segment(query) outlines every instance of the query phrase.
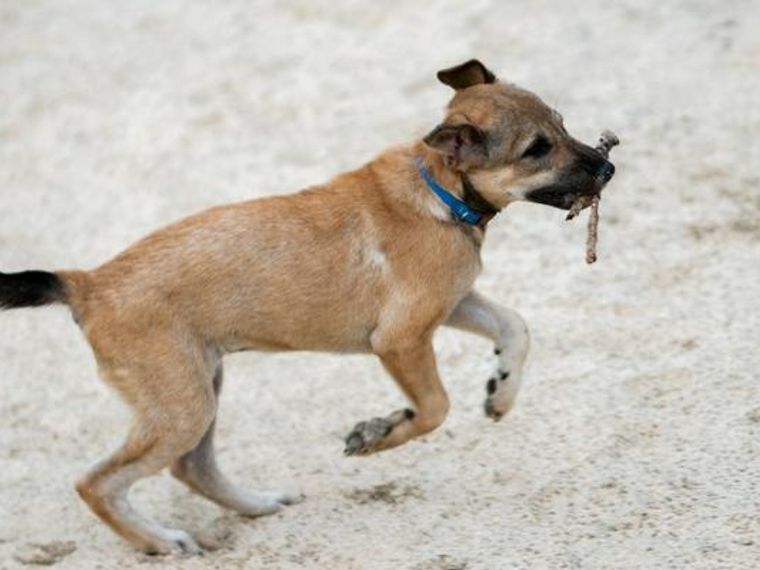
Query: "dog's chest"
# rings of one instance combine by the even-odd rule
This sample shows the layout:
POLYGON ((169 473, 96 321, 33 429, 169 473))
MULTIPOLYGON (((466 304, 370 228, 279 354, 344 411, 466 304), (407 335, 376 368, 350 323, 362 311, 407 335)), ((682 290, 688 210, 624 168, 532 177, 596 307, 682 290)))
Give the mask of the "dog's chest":
POLYGON ((458 226, 440 228, 428 234, 417 235, 411 240, 401 239, 381 252, 370 254, 368 258, 382 264, 386 273, 386 284, 391 290, 390 299, 402 295, 436 299, 445 304, 469 291, 481 270, 480 245, 458 226))

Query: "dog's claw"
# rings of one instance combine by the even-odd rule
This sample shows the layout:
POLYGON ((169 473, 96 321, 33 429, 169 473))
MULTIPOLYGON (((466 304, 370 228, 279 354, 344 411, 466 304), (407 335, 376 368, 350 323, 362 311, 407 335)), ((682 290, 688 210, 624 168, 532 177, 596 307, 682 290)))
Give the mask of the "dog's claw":
POLYGON ((202 553, 201 549, 192 537, 188 534, 182 531, 173 531, 177 534, 173 541, 176 546, 177 546, 179 551, 184 555, 198 555, 202 553))

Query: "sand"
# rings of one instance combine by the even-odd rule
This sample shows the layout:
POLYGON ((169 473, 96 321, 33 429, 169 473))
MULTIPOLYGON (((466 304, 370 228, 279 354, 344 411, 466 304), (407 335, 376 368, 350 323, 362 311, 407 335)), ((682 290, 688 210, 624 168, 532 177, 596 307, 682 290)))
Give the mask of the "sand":
POLYGON ((498 425, 482 416, 484 385, 493 364, 488 342, 445 329, 435 338, 440 367, 454 404, 449 419, 435 434, 391 452, 363 459, 342 457, 342 439, 356 422, 397 409, 403 399, 373 357, 249 353, 228 358, 219 429, 220 461, 232 479, 251 487, 302 489, 308 499, 274 516, 250 521, 195 497, 166 474, 141 482, 133 491, 135 505, 161 522, 193 532, 209 549, 203 557, 152 559, 134 551, 94 518, 72 489, 75 478, 119 443, 130 420, 124 405, 98 380, 89 350, 63 307, 0 314, 0 568, 10 570, 44 564, 63 570, 109 568, 404 570, 587 569, 751 569, 760 558, 760 399, 758 390, 760 310, 760 106, 760 5, 749 1, 650 1, 376 2, 236 1, 214 3, 136 0, 122 2, 32 0, 0 3, 0 269, 94 267, 152 229, 215 204, 293 191, 366 161, 388 145, 409 141, 433 128, 450 93, 434 79, 435 71, 477 55, 501 77, 533 89, 564 114, 569 131, 591 143, 602 128, 612 128, 623 141, 613 154, 619 171, 601 203, 599 261, 589 268, 584 261, 585 222, 563 223, 564 212, 529 203, 512 206, 489 226, 479 290, 522 313, 531 327, 532 345, 523 390, 514 411, 498 425))

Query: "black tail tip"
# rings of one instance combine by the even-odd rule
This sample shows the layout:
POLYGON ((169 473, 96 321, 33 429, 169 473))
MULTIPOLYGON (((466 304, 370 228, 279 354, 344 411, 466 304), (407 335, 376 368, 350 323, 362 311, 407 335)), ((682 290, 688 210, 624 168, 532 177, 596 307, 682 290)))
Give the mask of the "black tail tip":
POLYGON ((56 274, 43 271, 25 271, 17 273, 0 273, 0 309, 7 309, 25 307, 34 307, 65 301, 65 290, 63 282, 56 274))

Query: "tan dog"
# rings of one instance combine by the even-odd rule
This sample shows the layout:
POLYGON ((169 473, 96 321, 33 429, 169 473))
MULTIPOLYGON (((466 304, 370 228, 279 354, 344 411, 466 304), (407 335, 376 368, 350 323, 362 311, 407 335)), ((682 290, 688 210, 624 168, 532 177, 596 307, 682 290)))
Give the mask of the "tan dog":
POLYGON ((375 353, 412 406, 357 425, 347 438, 346 454, 367 454, 397 446, 440 426, 450 406, 437 372, 431 337, 438 326, 447 325, 485 336, 494 342, 499 365, 487 385, 486 414, 497 420, 514 404, 529 343, 525 323, 515 312, 489 302, 471 289, 481 268, 480 249, 488 219, 512 201, 526 199, 568 209, 578 195, 598 190, 615 170, 599 153, 569 137, 559 115, 533 94, 498 80, 476 59, 438 73, 439 79, 457 90, 444 119, 424 140, 388 150, 365 166, 300 193, 214 208, 159 230, 95 270, 0 274, 0 307, 9 308, 60 302, 67 304, 94 351, 101 376, 134 408, 134 423, 125 444, 76 483, 79 494, 103 521, 137 547, 149 553, 198 552, 198 547, 186 532, 159 527, 134 513, 126 498, 132 483, 167 467, 193 490, 218 503, 247 515, 268 515, 293 499, 279 493, 249 493, 231 485, 215 466, 213 432, 225 353, 247 350, 300 350, 375 353), (461 201, 458 206, 447 204, 442 188, 461 201))

